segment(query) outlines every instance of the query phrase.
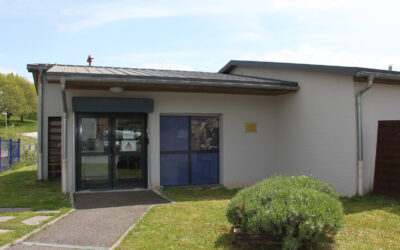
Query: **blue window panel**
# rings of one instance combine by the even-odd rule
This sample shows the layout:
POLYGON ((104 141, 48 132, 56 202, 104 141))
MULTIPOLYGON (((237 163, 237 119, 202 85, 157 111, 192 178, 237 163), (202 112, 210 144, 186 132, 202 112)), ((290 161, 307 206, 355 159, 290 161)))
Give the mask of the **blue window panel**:
POLYGON ((214 153, 193 153, 191 156, 191 161, 192 165, 191 172, 192 184, 214 184, 219 183, 219 153, 218 152, 214 153))
POLYGON ((188 170, 189 165, 188 154, 184 153, 185 154, 161 154, 160 157, 161 179, 161 186, 176 185, 182 185, 189 184, 189 168, 188 170))
POLYGON ((160 116, 160 147, 161 151, 170 151, 187 150, 189 149, 188 136, 188 116, 160 116))

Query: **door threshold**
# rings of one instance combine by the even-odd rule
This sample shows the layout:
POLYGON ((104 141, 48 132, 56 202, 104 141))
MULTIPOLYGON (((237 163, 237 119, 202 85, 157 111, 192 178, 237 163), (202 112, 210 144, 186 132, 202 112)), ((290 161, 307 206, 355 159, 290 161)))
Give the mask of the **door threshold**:
POLYGON ((77 194, 88 193, 105 193, 122 192, 127 192, 144 191, 150 191, 153 189, 149 188, 133 188, 129 189, 121 189, 103 190, 83 190, 72 192, 77 194))

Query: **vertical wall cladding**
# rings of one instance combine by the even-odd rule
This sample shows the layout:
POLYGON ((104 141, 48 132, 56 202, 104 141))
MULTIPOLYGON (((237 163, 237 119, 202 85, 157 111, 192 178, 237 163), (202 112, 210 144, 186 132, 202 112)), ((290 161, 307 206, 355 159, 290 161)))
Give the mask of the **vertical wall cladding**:
POLYGON ((356 186, 355 179, 356 149, 355 104, 352 76, 345 76, 308 72, 238 67, 231 73, 236 74, 259 76, 299 82, 301 89, 295 94, 276 96, 276 136, 275 173, 295 175, 301 174, 310 175, 329 182, 343 195, 354 195, 356 186))
MULTIPOLYGON (((275 151, 275 97, 261 96, 218 94, 188 93, 156 92, 125 91, 120 94, 114 94, 109 91, 79 90, 68 89, 67 94, 68 109, 71 110, 71 100, 72 96, 101 97, 142 98, 150 98, 154 100, 154 112, 148 114, 148 134, 149 138, 148 157, 149 188, 159 188, 160 184, 160 115, 218 115, 220 119, 220 166, 219 171, 220 183, 228 187, 250 185, 274 174, 272 168, 277 164, 273 163, 275 151), (257 123, 257 133, 245 133, 245 125, 248 121, 257 123)), ((73 135, 72 113, 70 113, 68 127, 68 153, 69 189, 73 189, 74 168, 73 163, 73 147, 72 143, 73 135)))
MULTIPOLYGON (((363 144, 364 148, 364 186, 366 192, 372 190, 374 175, 376 153, 377 139, 378 121, 393 120, 400 120, 400 86, 394 85, 374 84, 370 90, 363 94, 362 98, 363 108, 363 116, 364 140, 363 144)), ((366 85, 361 83, 354 83, 354 92, 356 93, 358 89, 366 85)))

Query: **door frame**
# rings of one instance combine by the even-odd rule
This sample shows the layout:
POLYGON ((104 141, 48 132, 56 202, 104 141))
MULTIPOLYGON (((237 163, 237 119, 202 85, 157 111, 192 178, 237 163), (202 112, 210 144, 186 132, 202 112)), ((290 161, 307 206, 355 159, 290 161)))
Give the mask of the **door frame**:
POLYGON ((147 120, 148 118, 147 113, 117 113, 95 112, 91 113, 83 112, 76 112, 75 115, 74 133, 75 141, 74 154, 75 152, 75 183, 76 191, 99 190, 137 189, 143 188, 148 189, 148 142, 149 142, 147 134, 147 120), (108 183, 108 187, 100 188, 89 188, 89 189, 81 187, 81 157, 82 155, 81 150, 80 137, 81 118, 97 118, 100 117, 106 117, 110 120, 108 122, 111 133, 109 133, 109 139, 108 160, 109 158, 108 171, 109 179, 108 183), (116 168, 114 160, 114 149, 113 147, 115 135, 115 118, 132 118, 132 116, 141 117, 143 120, 144 130, 143 136, 142 159, 142 167, 143 173, 141 177, 143 185, 139 186, 123 187, 118 188, 115 184, 115 178, 116 168))

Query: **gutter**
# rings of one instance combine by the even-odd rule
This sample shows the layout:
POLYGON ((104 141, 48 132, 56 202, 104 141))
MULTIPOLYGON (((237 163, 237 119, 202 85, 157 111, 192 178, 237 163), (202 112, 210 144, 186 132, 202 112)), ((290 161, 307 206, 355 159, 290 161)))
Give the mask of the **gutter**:
POLYGON ((394 80, 400 80, 400 75, 387 73, 381 73, 365 71, 361 71, 356 74, 356 77, 368 77, 368 84, 362 88, 357 91, 356 98, 356 102, 357 124, 357 149, 358 153, 357 168, 358 175, 357 176, 358 187, 357 194, 361 196, 364 194, 363 173, 364 168, 363 145, 363 131, 362 108, 362 101, 361 96, 372 87, 375 78, 394 80))
POLYGON ((38 107, 38 156, 38 169, 37 176, 39 181, 43 181, 43 141, 43 116, 42 118, 43 112, 43 69, 39 68, 38 86, 39 90, 38 91, 39 100, 38 107))
POLYGON ((220 83, 209 81, 200 81, 196 82, 188 80, 183 80, 147 79, 136 79, 119 78, 89 77, 83 77, 69 76, 65 77, 55 76, 49 76, 48 74, 47 79, 50 82, 56 82, 63 78, 69 82, 78 82, 105 83, 103 82, 112 83, 120 83, 153 84, 173 85, 192 86, 199 86, 222 87, 232 87, 248 89, 264 89, 285 90, 289 90, 296 91, 300 89, 298 86, 289 85, 283 86, 276 83, 245 83, 230 82, 224 81, 220 83))
POLYGON ((68 165, 67 156, 67 130, 68 114, 66 96, 66 82, 65 78, 61 78, 60 82, 61 86, 62 102, 63 109, 62 128, 62 159, 61 174, 62 190, 63 194, 67 194, 67 163, 68 165))

